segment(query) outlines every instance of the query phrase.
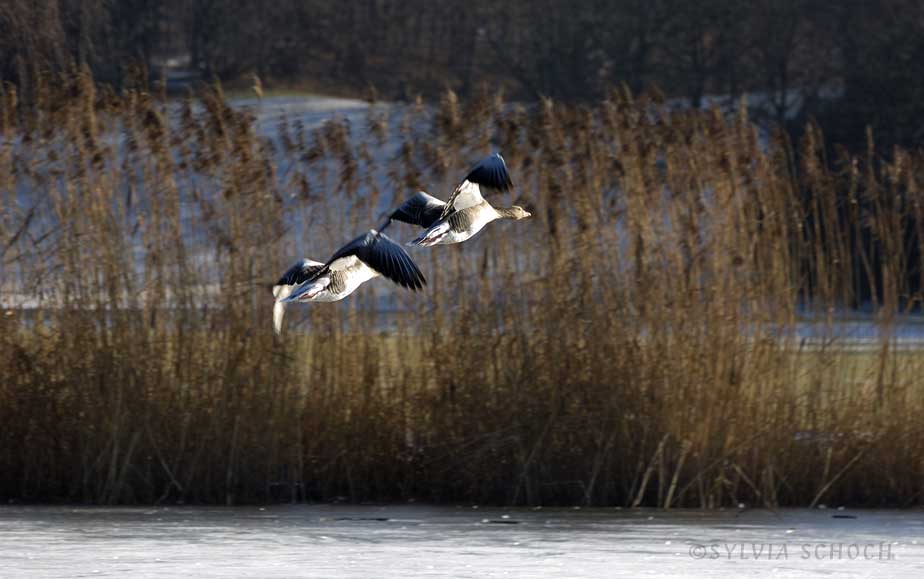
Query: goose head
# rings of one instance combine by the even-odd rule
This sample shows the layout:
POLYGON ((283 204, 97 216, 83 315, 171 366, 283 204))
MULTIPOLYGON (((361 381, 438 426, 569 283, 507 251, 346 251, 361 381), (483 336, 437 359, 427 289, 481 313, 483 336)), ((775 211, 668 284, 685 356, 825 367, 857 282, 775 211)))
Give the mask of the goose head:
POLYGON ((509 218, 513 219, 518 220, 530 217, 532 214, 520 206, 514 205, 509 208, 508 213, 509 218))

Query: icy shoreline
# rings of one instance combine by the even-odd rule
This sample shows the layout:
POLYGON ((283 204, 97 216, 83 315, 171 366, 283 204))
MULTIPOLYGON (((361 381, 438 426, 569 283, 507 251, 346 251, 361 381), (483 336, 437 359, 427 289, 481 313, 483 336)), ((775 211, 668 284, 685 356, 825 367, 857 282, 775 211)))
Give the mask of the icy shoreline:
POLYGON ((206 508, 0 507, 0 566, 3 577, 46 579, 64 577, 402 577, 690 577, 801 577, 824 576, 853 577, 919 577, 924 570, 924 514, 919 510, 896 511, 819 509, 720 511, 621 509, 500 508, 407 506, 278 505, 262 507, 206 508))

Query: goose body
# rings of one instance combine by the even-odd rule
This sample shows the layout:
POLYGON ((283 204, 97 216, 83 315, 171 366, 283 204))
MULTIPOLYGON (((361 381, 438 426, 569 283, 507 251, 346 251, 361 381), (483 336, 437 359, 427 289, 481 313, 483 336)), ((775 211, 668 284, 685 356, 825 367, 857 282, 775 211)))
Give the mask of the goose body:
POLYGON ((441 220, 427 229, 417 238, 410 243, 425 246, 440 244, 452 244, 462 242, 474 236, 490 222, 501 218, 501 214, 485 200, 478 204, 449 214, 447 218, 441 220))
POLYGON ((459 243, 472 237, 492 221, 506 218, 518 220, 532 215, 520 207, 495 208, 483 198, 488 191, 507 191, 513 186, 503 158, 496 153, 481 160, 470 172, 449 198, 448 202, 444 202, 424 192, 418 192, 394 211, 383 229, 394 220, 417 225, 426 230, 409 244, 425 246, 459 243))
POLYGON ((297 263, 284 274, 273 287, 275 300, 273 318, 275 331, 280 334, 286 305, 291 302, 332 302, 341 300, 352 293, 365 282, 381 275, 401 286, 415 291, 425 286, 426 280, 404 249, 379 231, 371 230, 341 247, 326 263, 305 259, 297 263))

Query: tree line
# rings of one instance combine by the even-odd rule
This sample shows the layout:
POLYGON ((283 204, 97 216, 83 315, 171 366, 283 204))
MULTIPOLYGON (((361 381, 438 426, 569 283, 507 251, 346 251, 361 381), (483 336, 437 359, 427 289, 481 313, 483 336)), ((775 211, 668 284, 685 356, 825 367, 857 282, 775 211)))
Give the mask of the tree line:
POLYGON ((357 93, 371 88, 389 99, 435 94, 449 87, 462 95, 488 87, 515 99, 551 98, 575 102, 596 100, 614 85, 627 84, 635 93, 656 87, 670 97, 688 99, 693 106, 708 103, 708 95, 724 95, 730 103, 742 95, 760 95, 749 102, 768 120, 802 126, 808 117, 819 119, 832 140, 862 145, 869 125, 883 144, 917 145, 924 136, 924 4, 917 0, 846 0, 834 3, 823 0, 520 0, 495 1, 479 0, 280 0, 270 3, 254 0, 9 0, 0 3, 0 72, 3 80, 23 86, 38 73, 63 70, 75 63, 88 65, 97 79, 120 85, 134 62, 153 70, 168 57, 178 57, 204 79, 241 80, 256 74, 265 82, 357 93))

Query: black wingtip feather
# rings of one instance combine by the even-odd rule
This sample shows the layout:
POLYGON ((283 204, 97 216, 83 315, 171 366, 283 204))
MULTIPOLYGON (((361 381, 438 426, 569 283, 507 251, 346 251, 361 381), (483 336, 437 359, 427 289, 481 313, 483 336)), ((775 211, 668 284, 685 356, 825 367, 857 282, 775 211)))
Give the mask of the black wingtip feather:
POLYGON ((373 231, 371 240, 368 247, 369 251, 358 256, 388 279, 401 286, 414 291, 421 289, 426 283, 424 276, 406 251, 399 245, 382 233, 373 231))
POLYGON ((466 177, 467 180, 473 183, 501 191, 509 191, 513 185, 504 160, 499 153, 494 153, 480 161, 469 173, 466 177))
POLYGON ((389 223, 394 220, 426 228, 432 226, 441 216, 445 205, 437 200, 428 196, 422 192, 421 191, 409 198, 392 212, 389 216, 389 223))

